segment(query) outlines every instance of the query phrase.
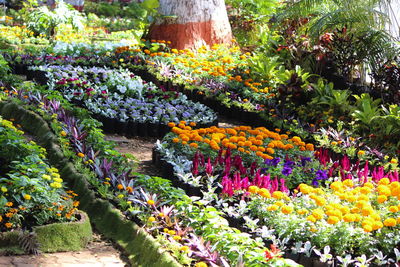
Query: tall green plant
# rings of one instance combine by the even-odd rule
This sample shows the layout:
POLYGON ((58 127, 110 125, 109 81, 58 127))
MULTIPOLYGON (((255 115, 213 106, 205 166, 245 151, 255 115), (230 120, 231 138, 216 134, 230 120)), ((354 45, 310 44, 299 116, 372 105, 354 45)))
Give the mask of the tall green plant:
POLYGON ((359 41, 362 47, 369 52, 362 58, 370 63, 369 65, 373 68, 375 64, 383 58, 392 58, 395 53, 394 39, 385 30, 385 25, 388 21, 387 15, 377 9, 381 3, 389 0, 300 0, 288 4, 285 8, 281 9, 277 17, 279 21, 295 19, 308 18, 309 22, 303 26, 302 31, 310 36, 314 43, 317 44, 321 35, 327 32, 333 32, 338 29, 346 28, 348 32, 356 37, 359 41))
POLYGON ((33 10, 27 17, 27 27, 31 30, 37 35, 41 34, 53 37, 55 36, 57 26, 63 24, 67 24, 71 25, 74 29, 83 30, 85 18, 79 12, 75 10, 69 5, 62 1, 57 2, 57 6, 54 10, 50 10, 47 6, 42 6, 33 10))

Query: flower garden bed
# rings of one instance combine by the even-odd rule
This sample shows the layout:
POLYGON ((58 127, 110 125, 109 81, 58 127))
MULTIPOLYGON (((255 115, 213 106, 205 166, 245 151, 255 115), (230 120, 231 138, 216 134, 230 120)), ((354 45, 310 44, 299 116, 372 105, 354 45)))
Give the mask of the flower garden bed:
MULTIPOLYGON (((107 159, 98 160, 99 155, 91 153, 92 149, 87 142, 94 146, 104 146, 104 142, 97 138, 95 143, 91 134, 82 136, 82 127, 74 128, 76 121, 68 117, 58 103, 41 97, 38 92, 19 90, 10 93, 24 102, 41 104, 33 109, 53 121, 52 126, 56 132, 60 132, 61 147, 65 148, 65 137, 73 133, 74 138, 69 140, 75 149, 75 165, 82 161, 95 172, 97 176, 87 173, 90 185, 96 188, 96 193, 90 193, 82 189, 76 189, 77 193, 82 196, 81 203, 87 203, 88 198, 98 195, 108 199, 120 208, 124 215, 144 225, 146 230, 151 233, 157 238, 157 242, 168 248, 179 261, 186 264, 194 259, 201 260, 211 265, 219 262, 223 264, 225 256, 231 263, 238 260, 237 250, 232 248, 239 246, 243 247, 243 251, 250 252, 244 254, 245 261, 261 265, 265 260, 263 244, 257 239, 253 239, 248 235, 228 226, 226 222, 213 207, 200 208, 180 191, 172 187, 165 180, 136 175, 131 180, 124 179, 130 172, 124 171, 125 159, 113 156, 113 160, 121 160, 119 172, 107 159), (215 250, 211 250, 209 243, 205 243, 197 234, 209 242, 218 244, 215 250), (216 234, 225 236, 226 242, 219 243, 216 234), (55 120, 63 120, 67 124, 62 127, 57 126, 55 120), (140 187, 147 188, 158 194, 150 194, 144 191, 140 187), (168 224, 172 220, 178 221, 178 225, 168 224), (173 204, 173 206, 160 206, 166 203, 173 204), (58 115, 50 115, 55 111, 58 115), (218 257, 217 251, 223 255, 218 257), (137 189, 132 192, 129 188, 137 189), (105 164, 111 164, 108 168, 105 164)), ((87 211, 92 220, 97 227, 130 251, 134 248, 130 245, 126 246, 127 239, 126 231, 120 234, 115 232, 115 225, 132 225, 132 223, 114 221, 122 215, 117 212, 106 213, 99 212, 99 208, 103 207, 109 202, 97 200, 90 204, 82 204, 81 208, 87 211)), ((60 172, 67 177, 72 176, 71 187, 80 188, 87 183, 83 177, 75 172, 71 174, 70 166, 60 172)), ((64 150, 60 152, 57 148, 51 158, 59 164, 66 164, 66 158, 73 156, 64 150)), ((10 104, 3 107, 3 112, 9 115, 13 114, 25 114, 16 104, 10 104), (15 113, 13 109, 19 110, 15 113)), ((55 148, 53 135, 45 134, 42 141, 51 147, 55 148)), ((274 258, 274 262, 288 266, 295 266, 296 264, 286 259, 274 258)), ((47 127, 37 127, 30 121, 28 125, 33 132, 39 133, 47 127)), ((137 238, 132 241, 129 235, 130 243, 139 242, 137 238)), ((137 256, 132 256, 133 261, 138 260, 137 256)), ((139 260, 147 261, 149 256, 145 258, 139 260)), ((138 253, 149 253, 144 250, 138 253)))
POLYGON ((91 238, 92 232, 89 220, 85 213, 76 212, 79 201, 71 200, 77 195, 72 191, 66 191, 63 181, 57 169, 50 166, 46 157, 46 149, 39 146, 33 141, 27 142, 18 123, 16 128, 13 123, 0 117, 0 139, 1 145, 0 156, 2 160, 1 175, 1 197, 2 209, 0 217, 2 233, 1 250, 6 253, 16 252, 14 253, 26 252, 35 253, 39 251, 48 252, 78 250, 84 248, 91 238))

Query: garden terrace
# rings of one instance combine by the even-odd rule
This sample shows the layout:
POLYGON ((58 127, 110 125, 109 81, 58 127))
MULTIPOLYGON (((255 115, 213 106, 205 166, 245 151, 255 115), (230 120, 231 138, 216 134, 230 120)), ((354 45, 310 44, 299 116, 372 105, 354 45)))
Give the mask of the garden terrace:
MULTIPOLYGON (((395 266, 399 261, 400 187, 398 162, 400 130, 398 42, 384 27, 388 21, 383 1, 297 1, 293 2, 221 0, 212 8, 194 10, 190 2, 146 0, 139 3, 88 3, 84 14, 72 9, 67 4, 59 3, 53 8, 26 3, 9 13, 0 27, 0 115, 10 131, 1 138, 13 155, 24 157, 16 160, 2 154, 1 189, 5 210, 10 198, 28 203, 44 198, 60 186, 72 190, 95 228, 121 246, 132 265, 147 266, 317 266, 395 266), (115 140, 147 140, 158 136, 152 152, 153 166, 163 177, 155 177, 137 172, 138 160, 131 154, 119 153, 115 144, 102 131, 112 133, 115 140), (214 43, 195 30, 211 22, 228 36, 232 33, 236 40, 213 36, 214 43), (45 178, 30 187, 18 187, 12 192, 10 179, 36 181, 38 174, 45 178), (158 40, 160 25, 177 29, 170 40, 158 40), (28 132, 47 153, 35 144, 27 142, 14 126, 28 132), (25 147, 40 155, 33 163, 18 147, 25 147), (235 125, 218 127, 222 115, 239 122, 235 125), (53 172, 45 174, 35 169, 44 164, 53 172), (179 29, 185 29, 186 40, 180 41, 179 29)), ((5 211, 1 214, 0 227, 7 233, 34 229, 35 211, 20 215, 5 211), (8 224, 14 215, 21 219, 12 227, 8 224)), ((206 1, 197 1, 198 5, 207 6, 206 1)))

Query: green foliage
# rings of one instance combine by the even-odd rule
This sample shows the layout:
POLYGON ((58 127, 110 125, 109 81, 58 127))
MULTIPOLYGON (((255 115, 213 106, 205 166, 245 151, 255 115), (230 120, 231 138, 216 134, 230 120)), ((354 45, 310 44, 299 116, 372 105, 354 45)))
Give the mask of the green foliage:
POLYGON ((27 27, 31 30, 37 35, 45 35, 53 37, 56 33, 56 27, 62 24, 67 24, 71 25, 75 29, 82 30, 84 26, 84 18, 78 11, 74 10, 71 6, 67 4, 62 1, 57 2, 57 7, 52 11, 46 6, 42 6, 33 10, 27 17, 27 27))
POLYGON ((354 121, 360 123, 356 126, 358 127, 360 131, 371 129, 370 128, 374 119, 381 114, 381 110, 379 107, 379 105, 381 101, 380 99, 372 99, 372 97, 368 94, 363 94, 360 96, 354 95, 354 96, 356 100, 356 108, 352 114, 351 114, 354 119, 354 121))
POLYGON ((92 230, 91 226, 90 221, 86 213, 80 212, 79 214, 82 220, 72 223, 56 223, 48 225, 36 227, 34 230, 37 236, 37 239, 40 245, 40 250, 43 252, 73 251, 78 251, 84 248, 91 239, 92 237, 92 230))

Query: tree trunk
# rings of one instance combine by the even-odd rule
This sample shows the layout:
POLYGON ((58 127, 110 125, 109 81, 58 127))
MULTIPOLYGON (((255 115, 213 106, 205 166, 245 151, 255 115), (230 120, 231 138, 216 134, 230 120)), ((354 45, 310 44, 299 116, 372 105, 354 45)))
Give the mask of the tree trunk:
POLYGON ((204 45, 212 45, 218 43, 230 43, 232 39, 232 33, 228 18, 224 0, 160 0, 159 12, 161 16, 151 27, 147 37, 150 39, 171 41, 171 46, 178 49, 194 48, 198 48, 204 45))

